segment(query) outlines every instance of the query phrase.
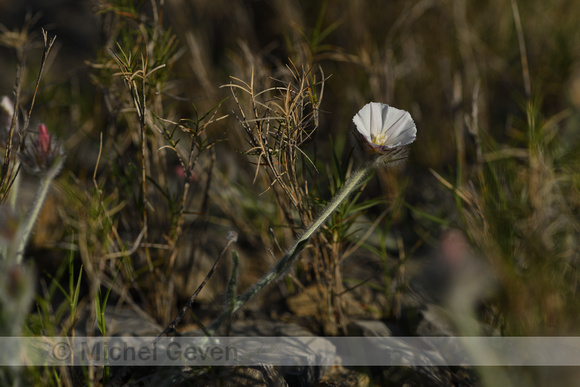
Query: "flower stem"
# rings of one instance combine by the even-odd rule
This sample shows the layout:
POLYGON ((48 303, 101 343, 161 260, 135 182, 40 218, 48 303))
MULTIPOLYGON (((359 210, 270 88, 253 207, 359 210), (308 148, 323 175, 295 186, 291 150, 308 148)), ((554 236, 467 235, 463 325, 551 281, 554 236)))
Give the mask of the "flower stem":
POLYGON ((54 176, 51 172, 41 177, 40 184, 33 206, 26 220, 26 223, 23 228, 20 236, 20 240, 16 254, 16 261, 18 264, 22 263, 25 249, 32 230, 35 224, 46 197, 49 188, 54 176))
POLYGON ((306 246, 309 239, 325 222, 328 218, 338 207, 359 185, 362 181, 376 166, 372 163, 365 165, 353 173, 348 179, 343 187, 327 206, 319 216, 287 251, 280 261, 278 261, 266 275, 262 278, 249 290, 239 298, 235 302, 230 308, 216 319, 210 326, 208 331, 212 334, 219 328, 225 318, 230 316, 242 307, 253 297, 272 282, 282 276, 296 261, 300 253, 306 246))
MULTIPOLYGON (((12 209, 16 211, 16 202, 18 197, 20 185, 21 175, 22 174, 17 172, 16 177, 15 175, 14 181, 9 193, 10 197, 9 198, 9 203, 12 209)), ((13 170, 18 172, 19 164, 19 163, 17 163, 13 170)))

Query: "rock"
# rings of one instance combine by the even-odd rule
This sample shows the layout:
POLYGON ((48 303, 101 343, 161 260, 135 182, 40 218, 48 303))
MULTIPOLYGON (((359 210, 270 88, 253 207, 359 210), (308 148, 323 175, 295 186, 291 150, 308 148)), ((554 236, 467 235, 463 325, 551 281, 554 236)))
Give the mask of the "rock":
MULTIPOLYGON (((136 337, 145 336, 158 336, 164 329, 149 316, 143 312, 139 312, 131 309, 118 309, 112 306, 105 307, 105 319, 107 331, 107 336, 132 336, 136 337)), ((82 314, 79 323, 76 324, 76 336, 100 336, 96 320, 91 324, 88 320, 95 317, 86 309, 82 314), (92 327, 92 332, 88 332, 92 327)))
MULTIPOLYGON (((292 338, 297 337, 315 337, 313 333, 302 327, 296 324, 273 321, 261 320, 235 322, 232 326, 230 332, 230 336, 249 337, 279 337, 281 342, 288 339, 288 346, 285 348, 289 351, 285 356, 292 356, 292 338)), ((290 366, 275 366, 265 365, 263 369, 258 369, 258 371, 264 374, 262 378, 273 381, 272 383, 279 383, 278 374, 288 385, 297 386, 310 386, 320 381, 327 371, 329 367, 312 365, 290 366)), ((319 354, 305 352, 303 347, 297 346, 295 356, 306 357, 312 359, 313 364, 320 364, 328 359, 318 359, 319 354)), ((322 337, 316 337, 316 340, 321 340, 324 347, 327 351, 325 355, 334 359, 336 353, 333 345, 322 337)), ((184 336, 198 336, 202 333, 196 330, 181 333, 184 336)), ((254 371, 245 371, 253 375, 256 374, 256 367, 251 367, 254 371)), ((262 379, 255 379, 256 382, 262 379)), ((277 384, 267 384, 270 385, 279 385, 277 384)))
MULTIPOLYGON (((286 302, 289 309, 295 316, 312 318, 313 321, 323 325, 323 330, 326 334, 333 335, 338 334, 338 329, 340 325, 336 320, 335 313, 329 314, 327 308, 327 295, 323 294, 317 285, 310 285, 303 291, 287 298, 286 302), (324 318, 320 316, 328 316, 328 318, 324 318)), ((380 318, 381 312, 384 308, 384 302, 376 300, 376 295, 382 296, 383 295, 361 286, 351 291, 346 292, 340 296, 340 302, 342 306, 342 314, 351 318, 372 319, 376 319, 380 318)))
POLYGON ((350 322, 348 326, 348 332, 350 336, 381 337, 387 337, 392 336, 392 332, 383 322, 374 320, 356 320, 350 322))
POLYGON ((365 387, 370 385, 370 379, 368 375, 357 371, 339 366, 335 367, 332 367, 329 371, 316 386, 321 387, 365 387))
MULTIPOLYGON (((298 325, 289 323, 284 323, 272 321, 263 321, 241 322, 233 325, 231 331, 231 336, 269 336, 292 337, 305 337, 314 336, 313 333, 298 325)), ((274 367, 285 379, 290 385, 303 386, 309 386, 319 381, 327 371, 327 367, 315 366, 290 366, 286 367, 274 367)), ((300 353, 296 355, 307 355, 309 354, 300 353)), ((333 354, 328 355, 333 356, 333 354)))
POLYGON ((287 387, 288 385, 284 379, 272 366, 265 365, 261 367, 236 367, 225 369, 225 375, 220 375, 219 379, 206 385, 206 386, 241 387, 249 386, 250 387, 287 387), (227 375, 227 379, 223 377, 227 375))
POLYGON ((415 330, 415 334, 418 336, 452 336, 456 335, 454 326, 447 316, 447 311, 443 308, 437 305, 430 304, 425 306, 419 313, 420 319, 415 330))

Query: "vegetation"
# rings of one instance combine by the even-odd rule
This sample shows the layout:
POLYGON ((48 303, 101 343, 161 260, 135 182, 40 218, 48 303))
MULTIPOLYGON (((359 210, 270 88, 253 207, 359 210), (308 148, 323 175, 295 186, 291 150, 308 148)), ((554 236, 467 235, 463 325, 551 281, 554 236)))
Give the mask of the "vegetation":
MULTIPOLYGON (((12 21, 0 20, 0 95, 5 95, 0 110, 0 183, 0 335, 108 335, 107 307, 128 308, 153 320, 170 335, 194 324, 201 329, 226 329, 244 314, 299 322, 318 335, 347 335, 354 302, 371 318, 405 325, 407 300, 420 297, 410 284, 419 279, 424 261, 432 259, 451 268, 441 307, 459 335, 549 336, 579 335, 580 304, 577 297, 580 257, 580 51, 580 6, 566 1, 484 2, 414 0, 382 2, 330 1, 212 2, 93 0, 70 20, 51 20, 55 11, 47 5, 42 13, 12 13, 12 21), (405 163, 369 174, 308 240, 300 239, 361 165, 351 135, 353 114, 372 100, 410 111, 418 130, 405 163), (238 300, 284 256, 301 253, 264 292, 258 287, 247 310, 238 300), (309 293, 317 311, 302 320, 287 304, 287 298, 309 293), (363 290, 382 296, 369 303, 358 297, 363 290), (475 272, 455 263, 455 259, 485 268, 475 272), (450 231, 463 230, 459 239, 447 239, 450 231), (360 275, 356 265, 373 267, 360 275), (478 331, 464 321, 477 321, 478 331)), ((5 383, 26 382, 74 385, 74 371, 47 367, 24 374, 7 368, 0 375, 5 383)), ((84 369, 81 380, 96 386, 109 380, 108 370, 84 369)), ((492 383, 483 371, 482 382, 492 383)))

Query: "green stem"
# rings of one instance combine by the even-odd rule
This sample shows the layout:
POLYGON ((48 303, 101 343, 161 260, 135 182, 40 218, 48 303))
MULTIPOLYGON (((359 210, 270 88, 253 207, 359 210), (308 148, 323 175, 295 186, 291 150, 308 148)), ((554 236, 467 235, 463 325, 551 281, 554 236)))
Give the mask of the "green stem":
POLYGON ((290 249, 285 254, 283 258, 274 265, 272 269, 249 290, 236 301, 233 306, 217 318, 211 325, 208 330, 212 334, 221 324, 226 317, 234 313, 242 307, 253 297, 269 284, 284 274, 294 264, 310 238, 325 222, 328 218, 338 207, 358 186, 361 182, 376 166, 372 163, 365 165, 351 175, 343 187, 327 206, 319 216, 298 239, 290 249))

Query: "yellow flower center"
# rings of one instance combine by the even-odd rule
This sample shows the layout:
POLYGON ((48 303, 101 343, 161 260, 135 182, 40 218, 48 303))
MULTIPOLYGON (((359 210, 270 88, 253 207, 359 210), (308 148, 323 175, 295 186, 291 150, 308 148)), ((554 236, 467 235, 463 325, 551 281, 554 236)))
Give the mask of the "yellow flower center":
POLYGON ((376 145, 382 146, 383 145, 386 143, 388 137, 386 133, 379 133, 375 136, 371 135, 371 141, 376 145))

